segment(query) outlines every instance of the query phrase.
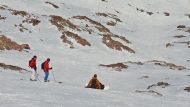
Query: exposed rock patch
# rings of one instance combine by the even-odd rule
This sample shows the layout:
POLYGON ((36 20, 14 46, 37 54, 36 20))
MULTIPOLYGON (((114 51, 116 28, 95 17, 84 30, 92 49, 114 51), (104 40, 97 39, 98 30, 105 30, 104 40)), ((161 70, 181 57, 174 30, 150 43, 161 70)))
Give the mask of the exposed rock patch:
MULTIPOLYGON (((187 68, 183 66, 179 66, 175 64, 171 63, 168 63, 164 61, 151 60, 153 61, 147 61, 143 63, 141 62, 135 62, 127 61, 129 62, 124 62, 121 64, 126 66, 128 67, 124 69, 126 69, 131 66, 128 65, 131 64, 143 65, 147 63, 152 63, 157 66, 168 67, 171 69, 176 70, 174 69, 181 70, 190 70, 190 69, 187 69, 187 68)), ((111 67, 107 65, 106 65, 103 67, 111 67)), ((104 65, 102 64, 101 64, 99 65, 104 65)), ((113 65, 111 64, 110 64, 108 65, 113 65)))
POLYGON ((156 65, 166 67, 170 67, 168 68, 172 69, 185 70, 187 68, 183 66, 179 66, 172 63, 168 63, 164 61, 151 60, 153 61, 149 61, 147 62, 152 62, 156 65))
MULTIPOLYGON (((102 36, 103 36, 102 40, 102 44, 103 43, 111 49, 113 49, 117 50, 122 51, 122 49, 129 51, 131 53, 135 53, 135 51, 131 49, 127 46, 123 45, 121 42, 113 40, 113 38, 118 38, 126 42, 127 43, 131 43, 130 41, 125 38, 126 37, 116 35, 112 33, 111 32, 111 31, 100 23, 89 18, 85 16, 74 16, 71 18, 87 21, 85 22, 89 22, 94 25, 95 25, 94 27, 100 32, 103 34, 97 33, 102 36)), ((114 17, 114 19, 119 20, 115 18, 116 16, 117 15, 103 13, 97 13, 97 15, 107 17, 114 17)), ((86 24, 86 28, 88 28, 88 32, 90 28, 89 25, 86 24)), ((92 33, 90 32, 89 32, 90 34, 92 33)))
POLYGON ((15 66, 11 65, 7 65, 3 63, 0 63, 0 67, 6 69, 8 69, 16 71, 21 71, 22 69, 22 68, 15 66))
POLYGON ((128 66, 123 64, 124 63, 115 63, 117 64, 113 64, 105 65, 101 64, 98 66, 103 66, 108 67, 113 69, 113 68, 117 71, 122 71, 120 70, 128 68, 128 66))
POLYGON ((179 35, 177 36, 173 36, 176 38, 180 38, 187 37, 183 35, 179 35))
POLYGON ((186 26, 184 25, 178 25, 177 28, 186 28, 186 26))
POLYGON ((77 43, 81 44, 81 45, 86 46, 87 45, 87 46, 91 46, 91 44, 86 39, 81 38, 80 36, 78 36, 78 34, 76 34, 69 31, 65 31, 65 32, 63 32, 63 37, 60 38, 63 38, 63 41, 65 41, 66 40, 66 44, 68 42, 68 44, 72 45, 72 42, 71 41, 70 42, 67 40, 66 36, 68 37, 74 38, 77 41, 77 43), (67 35, 65 36, 65 35, 67 35))
POLYGON ((164 12, 165 16, 170 16, 170 13, 166 12, 164 12))
POLYGON ((95 14, 98 16, 101 16, 108 17, 115 20, 117 22, 122 22, 118 17, 117 15, 109 13, 99 13, 101 12, 95 14))
POLYGON ((104 34, 102 40, 102 42, 108 46, 109 48, 114 49, 121 51, 122 51, 122 49, 126 50, 131 53, 135 53, 135 51, 130 48, 127 46, 126 46, 119 42, 112 39, 110 35, 106 34, 108 35, 104 34))
POLYGON ((50 22, 53 24, 51 25, 55 25, 58 29, 60 31, 65 31, 65 27, 66 27, 70 28, 74 30, 81 31, 79 28, 80 27, 78 27, 72 23, 68 20, 65 19, 60 16, 52 15, 49 16, 51 17, 50 22))
POLYGON ((52 3, 47 1, 47 2, 44 3, 50 4, 55 8, 60 8, 58 6, 52 3))
POLYGON ((183 90, 187 90, 185 91, 190 92, 190 86, 188 87, 187 87, 183 90))
POLYGON ((147 87, 149 88, 146 89, 149 89, 154 86, 162 86, 162 88, 166 88, 164 87, 171 85, 165 82, 158 82, 157 84, 153 84, 147 87))
POLYGON ((77 15, 79 16, 73 16, 72 18, 83 20, 85 20, 97 26, 95 27, 101 32, 106 32, 110 33, 110 30, 104 26, 100 23, 89 18, 85 16, 81 16, 77 15))
POLYGON ((27 19, 22 21, 22 23, 26 23, 24 22, 30 23, 34 26, 38 25, 41 21, 37 19, 31 18, 32 19, 27 19))
POLYGON ((110 26, 114 26, 118 23, 111 21, 106 23, 106 24, 110 26))
POLYGON ((175 46, 173 44, 169 43, 167 45, 166 43, 166 48, 173 46, 175 46))
POLYGON ((22 51, 24 49, 30 49, 29 45, 28 44, 24 44, 20 45, 13 41, 10 40, 12 39, 10 39, 3 35, 4 36, 0 36, 0 50, 6 50, 4 49, 11 50, 15 50, 22 51))
POLYGON ((25 16, 29 17, 29 15, 26 11, 22 11, 12 10, 12 14, 15 15, 21 15, 23 18, 25 16))
POLYGON ((5 20, 6 18, 7 17, 2 17, 0 14, 0 20, 5 20))

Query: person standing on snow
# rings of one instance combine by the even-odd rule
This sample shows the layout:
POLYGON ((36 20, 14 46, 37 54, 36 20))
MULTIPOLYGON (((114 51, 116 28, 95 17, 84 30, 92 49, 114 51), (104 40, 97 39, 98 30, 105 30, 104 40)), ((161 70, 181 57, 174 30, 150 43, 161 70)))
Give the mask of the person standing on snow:
POLYGON ((49 70, 53 68, 51 67, 50 69, 49 66, 50 59, 48 57, 44 64, 44 74, 45 72, 44 82, 48 82, 48 79, 47 81, 49 74, 49 70))
POLYGON ((35 54, 32 59, 30 60, 29 67, 30 65, 31 69, 35 69, 32 71, 32 77, 29 79, 32 81, 37 81, 37 73, 36 69, 37 71, 36 62, 37 56, 35 54))
POLYGON ((94 75, 90 81, 89 82, 87 86, 85 87, 88 88, 100 89, 104 89, 104 85, 101 84, 97 78, 97 74, 94 74, 94 75))

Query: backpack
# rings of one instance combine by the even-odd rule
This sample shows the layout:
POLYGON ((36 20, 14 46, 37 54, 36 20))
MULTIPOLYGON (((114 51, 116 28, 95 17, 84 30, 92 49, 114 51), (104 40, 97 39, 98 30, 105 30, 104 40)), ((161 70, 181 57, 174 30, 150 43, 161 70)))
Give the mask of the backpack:
POLYGON ((91 88, 96 88, 97 84, 96 86, 96 79, 93 79, 92 81, 91 88))
POLYGON ((41 69, 45 70, 44 69, 44 66, 45 62, 44 61, 41 65, 41 69))
POLYGON ((29 61, 29 67, 32 67, 30 66, 31 60, 29 60, 29 61))

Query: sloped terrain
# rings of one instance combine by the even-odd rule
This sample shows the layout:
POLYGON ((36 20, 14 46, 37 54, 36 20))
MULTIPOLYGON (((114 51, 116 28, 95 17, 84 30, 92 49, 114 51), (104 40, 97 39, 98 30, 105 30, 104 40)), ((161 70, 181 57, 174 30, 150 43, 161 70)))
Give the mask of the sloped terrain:
POLYGON ((188 0, 181 1, 175 0, 164 0, 158 1, 148 0, 144 1, 140 0, 116 0, 90 0, 92 1, 80 0, 73 1, 67 0, 62 1, 60 0, 51 1, 43 0, 0 0, 0 76, 1 84, 0 97, 1 106, 24 106, 31 107, 35 106, 40 107, 44 106, 53 107, 61 107, 65 106, 72 107, 118 107, 177 107, 181 106, 185 107, 189 107, 189 73, 190 69, 189 65, 190 31, 189 23, 190 17, 190 9, 188 0), (98 74, 98 79, 105 85, 109 86, 111 90, 105 91, 86 89, 84 85, 88 82, 95 73, 98 74), (34 55, 37 55, 37 69, 39 80, 35 82, 28 81, 31 75, 32 69, 28 68, 28 62, 34 55), (48 58, 52 59, 49 66, 54 68, 50 72, 49 80, 52 82, 48 83, 41 82, 44 77, 44 72, 40 69, 41 63, 48 58), (59 81, 64 82, 61 84, 54 83, 59 81))

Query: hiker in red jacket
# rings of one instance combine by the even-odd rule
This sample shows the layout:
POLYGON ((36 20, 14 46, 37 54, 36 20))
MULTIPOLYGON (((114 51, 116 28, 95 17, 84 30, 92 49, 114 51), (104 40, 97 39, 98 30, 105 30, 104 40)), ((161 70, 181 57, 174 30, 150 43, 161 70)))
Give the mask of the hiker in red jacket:
POLYGON ((31 69, 35 69, 32 71, 32 77, 29 79, 32 81, 37 81, 37 73, 36 69, 37 71, 36 62, 37 56, 35 54, 32 59, 30 60, 29 67, 30 65, 31 69))
POLYGON ((50 59, 48 57, 44 64, 44 71, 45 73, 44 82, 49 82, 47 81, 49 74, 49 70, 53 68, 51 67, 50 69, 49 66, 50 59))

